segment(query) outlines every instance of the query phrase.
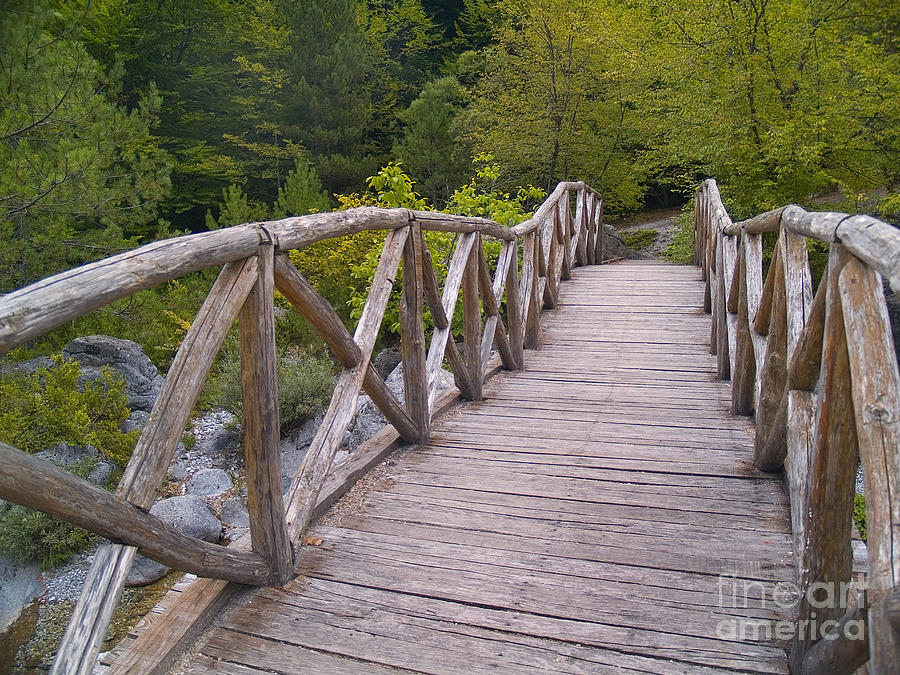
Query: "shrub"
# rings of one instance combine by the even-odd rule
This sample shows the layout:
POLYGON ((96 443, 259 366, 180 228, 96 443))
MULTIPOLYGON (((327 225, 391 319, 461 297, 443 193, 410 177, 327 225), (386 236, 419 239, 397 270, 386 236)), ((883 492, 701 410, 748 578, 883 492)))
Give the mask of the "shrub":
POLYGON ((677 218, 677 226, 673 233, 672 241, 662 253, 662 257, 671 262, 679 264, 691 264, 693 257, 694 240, 693 217, 693 202, 690 202, 677 218))
POLYGON ((651 229, 642 229, 623 234, 623 241, 628 248, 639 251, 653 245, 658 235, 658 231, 651 229))
POLYGON ((80 385, 81 368, 78 362, 54 356, 54 367, 40 369, 30 376, 14 372, 0 379, 0 399, 5 404, 0 414, 0 439, 27 452, 33 453, 62 442, 72 445, 92 445, 102 454, 122 466, 127 463, 140 432, 122 433, 120 426, 130 415, 122 375, 105 366, 98 380, 90 380, 80 385))
POLYGON ((866 508, 865 498, 864 495, 856 493, 854 497, 853 518, 861 537, 863 541, 867 541, 867 531, 866 508))
MULTIPOLYGON (((283 427, 288 428, 300 424, 329 401, 333 388, 332 365, 329 357, 322 355, 297 358, 278 357, 277 370, 280 420, 283 427)), ((209 396, 210 403, 226 409, 240 417, 243 408, 239 358, 230 358, 222 361, 209 396)))
MULTIPOLYGON (((52 568, 66 561, 75 553, 87 547, 93 537, 90 533, 55 517, 20 505, 11 505, 5 511, 0 519, 0 549, 18 558, 40 561, 43 570, 52 568)), ((83 478, 87 477, 96 466, 96 459, 86 458, 76 465, 68 467, 69 471, 83 478)))

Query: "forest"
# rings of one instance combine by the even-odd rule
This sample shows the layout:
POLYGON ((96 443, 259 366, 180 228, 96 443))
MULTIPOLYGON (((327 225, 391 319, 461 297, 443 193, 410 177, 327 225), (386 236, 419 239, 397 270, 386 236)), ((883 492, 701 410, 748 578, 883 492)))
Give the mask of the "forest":
MULTIPOLYGON (((863 0, 363 0, 6 0, 0 9, 0 294, 60 271, 161 238, 248 222, 368 204, 411 207, 488 216, 507 226, 522 221, 559 180, 585 180, 603 194, 606 216, 622 216, 648 207, 686 204, 700 179, 715 176, 732 215, 744 217, 791 202, 833 206, 848 211, 866 209, 896 223, 900 213, 900 4, 863 0)), ((212 280, 211 273, 199 273, 106 307, 10 353, 8 361, 56 353, 76 335, 98 333, 136 340, 164 373, 212 280)), ((381 246, 377 238, 362 235, 316 245, 293 255, 294 262, 351 325, 357 316, 381 246)), ((277 346, 286 358, 319 359, 296 387, 300 416, 327 393, 330 361, 301 318, 280 321, 277 346)), ((0 383, 5 403, 25 401, 3 419, 5 439, 28 448, 47 441, 17 437, 30 395, 47 384, 8 377, 0 383)), ((230 339, 202 405, 226 405, 237 396, 236 339, 230 339)), ((396 339, 388 319, 382 341, 396 339)))

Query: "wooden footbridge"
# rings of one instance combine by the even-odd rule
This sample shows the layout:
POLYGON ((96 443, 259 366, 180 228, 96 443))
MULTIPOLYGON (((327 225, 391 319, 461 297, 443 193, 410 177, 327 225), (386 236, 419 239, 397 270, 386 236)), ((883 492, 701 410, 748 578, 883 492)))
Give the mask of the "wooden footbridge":
POLYGON ((206 267, 222 264, 221 273, 181 346, 118 490, 111 495, 0 443, 0 497, 60 515, 111 539, 99 552, 53 668, 56 673, 91 672, 135 551, 203 578, 180 586, 101 664, 112 672, 492 672, 801 673, 900 672, 900 455, 900 385, 881 279, 900 289, 900 232, 872 218, 785 208, 733 224, 710 180, 696 194, 694 267, 604 259, 601 197, 583 183, 562 183, 531 219, 509 230, 489 221, 435 213, 365 208, 247 225, 160 242, 65 273, 0 298, 0 350, 5 351, 103 304, 206 267), (147 514, 216 353, 235 319, 240 322, 249 536, 225 548, 188 538, 147 514), (321 332, 342 368, 324 420, 287 494, 281 494, 273 309, 275 287, 321 332), (373 229, 387 230, 385 245, 361 319, 352 337, 335 313, 282 254, 327 238, 373 229), (368 362, 393 287, 398 287, 405 395, 398 401, 368 362), (332 463, 362 388, 392 422, 341 465, 332 463), (851 546, 854 483, 859 461, 866 477, 869 547, 851 546), (426 232, 452 233, 456 244, 444 280, 436 279, 426 232), (830 244, 827 270, 814 288, 807 258, 807 237, 830 244), (452 369, 456 387, 439 393, 438 375, 444 361, 452 369))

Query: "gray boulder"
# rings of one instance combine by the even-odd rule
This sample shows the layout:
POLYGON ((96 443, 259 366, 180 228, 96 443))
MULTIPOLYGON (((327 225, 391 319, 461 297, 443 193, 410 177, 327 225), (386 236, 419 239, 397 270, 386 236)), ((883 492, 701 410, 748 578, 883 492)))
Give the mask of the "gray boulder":
POLYGON ((282 490, 287 491, 293 478, 297 471, 324 416, 321 412, 309 419, 281 440, 281 474, 282 490))
POLYGON ((221 509, 221 518, 224 523, 234 528, 244 528, 249 527, 249 514, 240 497, 233 497, 223 503, 221 509))
POLYGON ((218 496, 224 493, 233 487, 233 483, 229 474, 221 469, 211 468, 198 471, 187 483, 186 490, 189 495, 196 495, 202 497, 209 497, 218 496))
MULTIPOLYGON (((219 541, 222 527, 220 522, 202 498, 196 495, 185 495, 173 497, 159 501, 152 506, 149 512, 164 522, 185 534, 209 542, 219 541)), ((126 580, 127 585, 143 585, 155 582, 167 573, 169 568, 159 563, 138 555, 126 580)))
POLYGON ((51 368, 55 365, 50 357, 43 356, 24 361, 2 365, 0 365, 0 377, 12 372, 19 372, 30 375, 43 368, 47 369, 51 368))
POLYGON ((620 233, 611 225, 603 223, 603 259, 608 260, 620 258, 633 259, 646 259, 647 256, 631 249, 626 246, 620 233))
POLYGON ((87 477, 89 481, 100 486, 105 486, 116 466, 115 462, 103 457, 97 449, 90 445, 80 446, 73 446, 61 442, 51 448, 35 453, 36 457, 53 463, 63 468, 69 469, 86 460, 95 461, 95 466, 87 477))
POLYGON ((105 364, 123 374, 128 398, 127 406, 133 410, 150 411, 162 387, 164 379, 136 342, 100 335, 95 335, 75 339, 69 343, 63 351, 63 355, 80 363, 84 372, 83 380, 97 379, 101 369, 105 364))
POLYGON ((401 353, 399 349, 395 348, 387 348, 378 353, 371 362, 374 368, 382 378, 387 378, 401 361, 401 353))
POLYGON ((0 611, 0 633, 6 630, 9 625, 18 618, 22 611, 40 594, 42 589, 39 580, 40 564, 36 562, 27 562, 12 558, 0 552, 0 611))

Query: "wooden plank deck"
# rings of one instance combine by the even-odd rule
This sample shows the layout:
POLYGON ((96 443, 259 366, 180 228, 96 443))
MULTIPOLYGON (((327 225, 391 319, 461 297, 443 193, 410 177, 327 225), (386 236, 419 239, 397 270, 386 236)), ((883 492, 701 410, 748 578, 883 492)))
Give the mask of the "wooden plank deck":
POLYGON ((374 673, 402 670, 441 673, 482 672, 637 672, 642 673, 787 672, 782 643, 765 635, 776 620, 793 618, 772 601, 776 582, 793 580, 788 502, 781 479, 752 470, 752 424, 729 414, 729 384, 715 381, 715 360, 708 354, 709 318, 701 312, 702 288, 695 268, 631 262, 575 269, 572 281, 562 286, 560 308, 545 315, 539 350, 526 352, 526 371, 499 374, 485 388, 486 401, 470 404, 436 425, 431 444, 396 455, 309 532, 323 543, 304 548, 300 577, 283 589, 264 589, 217 621, 177 672, 273 672, 374 673))

